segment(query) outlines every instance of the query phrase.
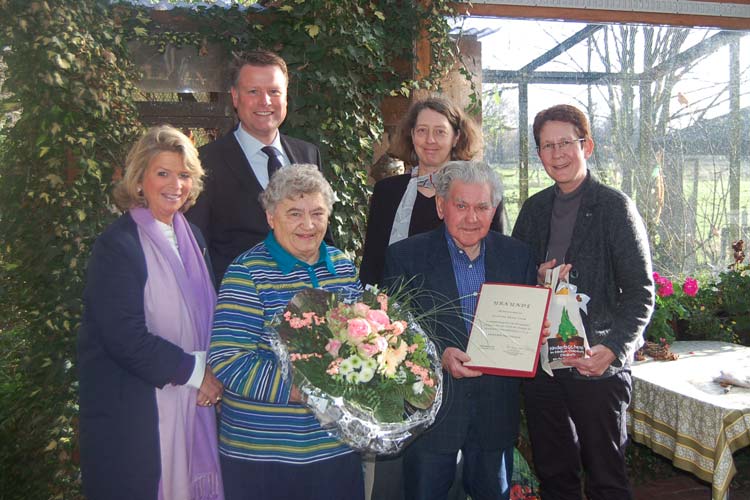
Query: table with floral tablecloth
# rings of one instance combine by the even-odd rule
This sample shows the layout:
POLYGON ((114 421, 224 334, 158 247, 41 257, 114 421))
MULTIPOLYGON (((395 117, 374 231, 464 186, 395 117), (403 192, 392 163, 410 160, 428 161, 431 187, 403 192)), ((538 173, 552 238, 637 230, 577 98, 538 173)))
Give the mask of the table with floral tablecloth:
POLYGON ((676 361, 657 361, 649 359, 635 363, 633 367, 633 391, 628 417, 628 429, 634 441, 643 444, 671 460, 676 467, 690 472, 712 484, 712 498, 716 500, 724 499, 735 470, 732 452, 750 444, 750 389, 733 386, 728 390, 712 380, 723 370, 750 370, 750 348, 724 342, 708 341, 677 341, 672 347, 672 351, 680 356, 676 361))

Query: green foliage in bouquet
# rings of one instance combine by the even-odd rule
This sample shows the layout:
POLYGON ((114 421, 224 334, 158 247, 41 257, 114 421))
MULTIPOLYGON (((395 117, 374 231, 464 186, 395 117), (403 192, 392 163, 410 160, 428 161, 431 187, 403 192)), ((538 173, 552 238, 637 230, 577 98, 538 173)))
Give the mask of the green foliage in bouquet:
POLYGON ((294 383, 300 387, 310 384, 327 395, 343 398, 383 423, 404 421, 406 406, 425 410, 432 405, 436 395, 435 378, 423 335, 415 329, 414 324, 402 319, 408 317, 403 309, 389 303, 390 299, 385 294, 366 291, 361 302, 346 305, 330 292, 312 289, 298 293, 289 303, 283 315, 272 325, 286 343, 294 369, 294 383))

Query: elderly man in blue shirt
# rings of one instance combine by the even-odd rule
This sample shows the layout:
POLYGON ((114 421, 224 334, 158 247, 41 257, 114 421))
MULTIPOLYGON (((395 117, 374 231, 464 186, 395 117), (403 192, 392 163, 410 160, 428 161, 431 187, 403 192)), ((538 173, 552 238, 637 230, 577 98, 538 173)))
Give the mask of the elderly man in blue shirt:
POLYGON ((435 180, 437 211, 444 224, 435 230, 412 237, 390 246, 387 253, 385 271, 386 283, 412 290, 416 308, 430 314, 423 326, 438 346, 445 372, 443 402, 434 425, 411 445, 403 454, 406 499, 434 500, 446 498, 455 476, 458 450, 463 454, 463 487, 473 500, 509 498, 509 481, 511 476, 513 451, 519 428, 519 378, 487 375, 465 366, 470 359, 466 353, 469 335, 481 285, 485 282, 496 282, 535 285, 537 269, 528 245, 488 229, 502 197, 502 185, 496 173, 485 163, 473 161, 454 161, 446 164, 435 180))

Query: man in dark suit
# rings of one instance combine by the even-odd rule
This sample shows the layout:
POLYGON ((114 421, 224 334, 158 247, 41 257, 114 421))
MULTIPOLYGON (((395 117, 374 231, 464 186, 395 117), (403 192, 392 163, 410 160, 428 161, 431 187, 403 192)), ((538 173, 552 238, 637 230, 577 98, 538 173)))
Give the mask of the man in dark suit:
POLYGON ((463 487, 473 500, 509 498, 509 482, 512 472, 513 449, 519 426, 519 378, 485 375, 463 365, 470 360, 466 353, 469 333, 481 285, 484 281, 536 285, 536 265, 529 248, 523 243, 489 230, 496 209, 502 198, 502 186, 495 172, 486 164, 473 161, 454 161, 446 164, 436 177, 436 207, 444 226, 391 245, 387 251, 385 270, 386 283, 399 284, 413 290, 417 309, 422 312, 437 311, 424 326, 436 343, 441 354, 444 373, 443 403, 433 426, 408 447, 403 455, 406 499, 433 500, 445 499, 455 477, 457 453, 461 450, 463 457, 463 487))
POLYGON ((266 51, 252 51, 235 60, 232 78, 231 95, 240 123, 234 131, 200 148, 200 159, 207 174, 203 191, 196 203, 186 214, 187 218, 199 227, 206 239, 214 273, 218 284, 221 280, 226 269, 235 257, 264 239, 270 230, 258 198, 267 185, 271 174, 282 166, 294 163, 306 163, 321 166, 320 152, 317 147, 309 143, 280 134, 279 127, 286 118, 288 74, 285 61, 277 55, 266 51))

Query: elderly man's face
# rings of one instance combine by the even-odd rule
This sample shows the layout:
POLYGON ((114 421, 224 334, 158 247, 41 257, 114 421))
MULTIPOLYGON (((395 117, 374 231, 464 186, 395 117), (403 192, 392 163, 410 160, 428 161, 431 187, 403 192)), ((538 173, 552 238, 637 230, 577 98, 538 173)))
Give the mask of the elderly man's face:
POLYGON ((312 264, 316 263, 319 258, 319 248, 327 229, 329 212, 322 193, 303 194, 296 198, 286 198, 277 204, 272 212, 266 211, 268 224, 274 231, 274 235, 279 244, 288 252, 299 260, 312 264))
POLYGON ((448 195, 444 198, 437 196, 436 201, 438 214, 443 220, 449 233, 458 247, 465 251, 471 259, 475 258, 479 252, 482 239, 487 235, 496 210, 492 205, 491 190, 488 184, 470 184, 455 180, 451 185, 448 195))

